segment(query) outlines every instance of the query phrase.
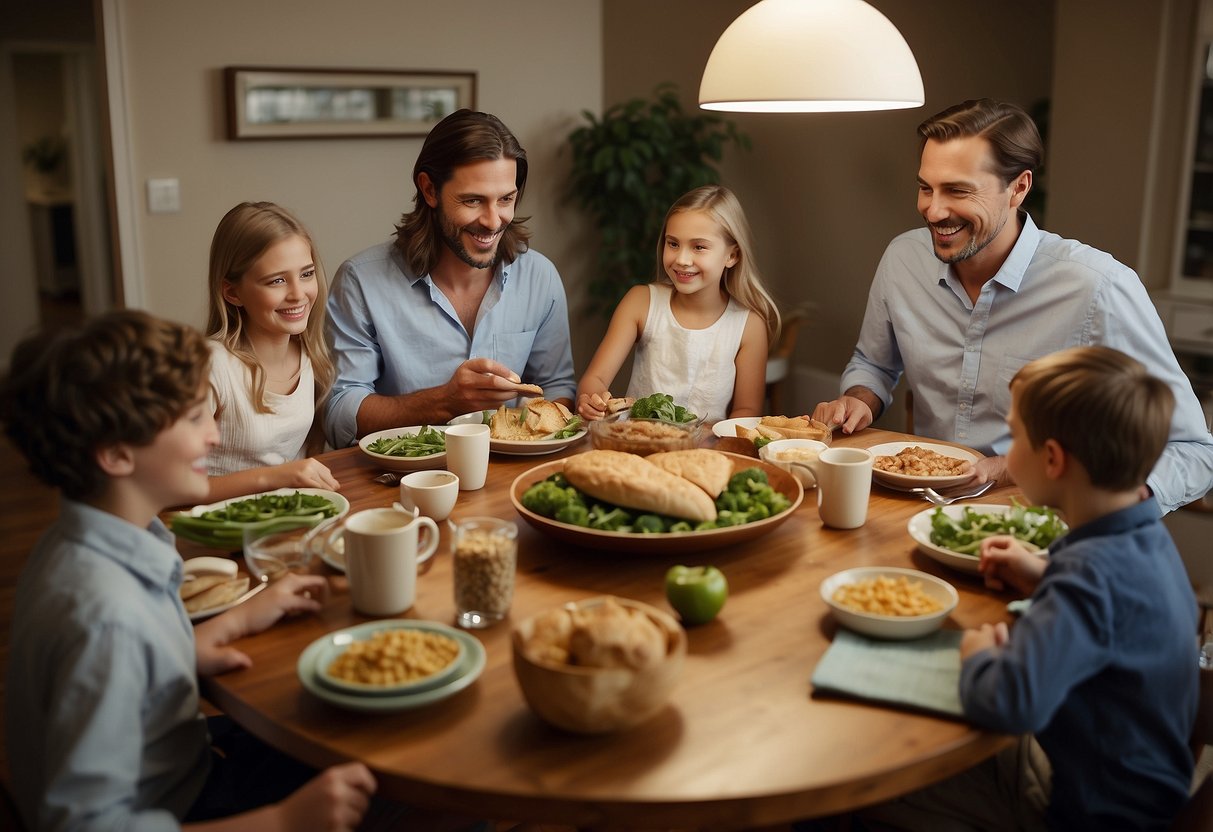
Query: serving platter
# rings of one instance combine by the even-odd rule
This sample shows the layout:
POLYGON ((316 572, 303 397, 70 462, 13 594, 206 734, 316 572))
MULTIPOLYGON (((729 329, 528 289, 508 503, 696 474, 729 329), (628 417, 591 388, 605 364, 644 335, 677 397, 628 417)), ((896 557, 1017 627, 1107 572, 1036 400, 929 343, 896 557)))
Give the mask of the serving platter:
MULTIPOLYGON (((911 488, 931 487, 936 488, 958 484, 973 478, 973 468, 966 473, 942 476, 916 476, 886 471, 873 467, 873 479, 880 484, 898 490, 907 490, 911 488)), ((926 442, 900 441, 875 445, 867 449, 875 456, 895 456, 906 448, 916 446, 945 456, 966 460, 973 466, 985 456, 975 450, 952 445, 936 444, 926 442)))
MULTIPOLYGON (((564 449, 580 441, 588 431, 584 427, 572 436, 562 439, 536 440, 510 440, 490 438, 490 452, 514 456, 539 456, 551 454, 564 449)), ((495 411, 476 411, 458 416, 449 421, 447 425, 488 423, 488 419, 495 411)))
POLYGON ((308 495, 323 497, 333 503, 337 509, 336 517, 344 516, 350 509, 349 500, 339 493, 330 490, 304 487, 298 488, 283 488, 271 491, 258 492, 228 499, 209 504, 196 506, 188 511, 189 516, 198 517, 210 511, 221 509, 232 503, 269 495, 289 495, 297 492, 308 495))
POLYGON ((536 466, 515 478, 510 489, 510 499, 516 510, 528 524, 557 540, 589 548, 631 553, 672 554, 692 553, 746 542, 769 533, 790 518, 803 500, 805 490, 795 477, 771 463, 738 454, 720 452, 733 463, 733 473, 752 467, 759 468, 765 472, 772 487, 788 499, 791 505, 787 510, 768 518, 743 525, 699 531, 651 534, 597 530, 560 522, 535 513, 524 507, 520 499, 529 487, 564 469, 564 460, 556 460, 536 466))
POLYGON ((407 435, 415 435, 426 427, 430 427, 441 432, 445 432, 446 425, 429 425, 427 426, 412 426, 393 428, 368 434, 359 441, 358 446, 364 454, 382 468, 393 471, 405 471, 424 470, 445 467, 446 452, 442 451, 427 455, 414 457, 399 456, 376 453, 369 450, 369 445, 380 438, 395 438, 407 435))

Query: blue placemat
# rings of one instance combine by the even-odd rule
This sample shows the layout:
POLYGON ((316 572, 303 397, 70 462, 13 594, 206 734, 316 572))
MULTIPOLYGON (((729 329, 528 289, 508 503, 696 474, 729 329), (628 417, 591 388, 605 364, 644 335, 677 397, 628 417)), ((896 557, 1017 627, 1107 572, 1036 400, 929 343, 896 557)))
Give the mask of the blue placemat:
POLYGON ((816 691, 843 695, 884 703, 911 707, 958 717, 963 715, 958 693, 960 666, 959 644, 963 633, 957 630, 941 630, 927 637, 910 641, 886 641, 870 639, 840 627, 832 644, 814 670, 811 681, 816 691))

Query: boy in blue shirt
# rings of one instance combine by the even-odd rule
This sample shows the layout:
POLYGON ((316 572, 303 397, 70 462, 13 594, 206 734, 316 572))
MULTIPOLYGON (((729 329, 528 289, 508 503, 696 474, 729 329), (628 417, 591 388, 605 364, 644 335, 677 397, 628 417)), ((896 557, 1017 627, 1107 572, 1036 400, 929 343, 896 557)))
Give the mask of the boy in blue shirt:
POLYGON ((77 333, 29 338, 14 350, 10 374, 0 382, 0 422, 37 477, 62 491, 60 515, 33 551, 17 588, 6 689, 6 736, 14 793, 29 829, 177 829, 183 820, 209 820, 272 799, 280 802, 207 824, 207 829, 353 829, 361 820, 376 786, 370 772, 357 762, 328 769, 286 797, 309 774, 303 767, 283 778, 271 766, 252 779, 236 774, 242 761, 213 754, 206 720, 199 711, 197 677, 247 667, 251 660, 230 643, 266 628, 285 614, 318 610, 323 577, 288 576, 238 607, 193 628, 179 596, 183 564, 158 514, 169 506, 199 502, 208 492, 206 454, 220 439, 207 402, 208 349, 196 331, 131 310, 95 318, 77 333), (261 773, 278 780, 278 792, 267 798, 261 773))
POLYGON ((1024 365, 1011 381, 1009 470, 1030 501, 1059 508, 1071 530, 1050 546, 1047 558, 1030 552, 1012 537, 983 541, 980 569, 991 589, 1011 587, 1030 596, 1030 607, 1010 630, 1001 622, 965 632, 961 646, 960 698, 967 718, 989 730, 1026 735, 1016 747, 958 777, 896 802, 921 812, 906 828, 950 829, 940 815, 959 823, 961 829, 1166 830, 1186 802, 1194 767, 1188 744, 1198 702, 1197 607, 1182 561, 1143 484, 1166 443, 1174 398, 1168 387, 1129 356, 1104 346, 1063 350, 1024 365))

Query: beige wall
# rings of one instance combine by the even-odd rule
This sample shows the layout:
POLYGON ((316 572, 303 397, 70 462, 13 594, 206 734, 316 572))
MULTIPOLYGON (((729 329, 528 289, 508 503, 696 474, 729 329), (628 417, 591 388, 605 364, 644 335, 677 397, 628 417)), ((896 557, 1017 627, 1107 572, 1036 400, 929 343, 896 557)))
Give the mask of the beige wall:
POLYGON ((293 209, 311 229, 330 275, 345 257, 388 238, 395 222, 412 201, 411 169, 422 138, 233 142, 224 140, 222 67, 234 65, 473 70, 478 73, 477 107, 502 117, 528 151, 531 172, 522 212, 533 215, 534 246, 556 262, 574 300, 585 280, 584 226, 562 206, 560 194, 569 160, 559 151, 581 108, 598 109, 602 90, 601 16, 599 0, 531 0, 505 6, 480 0, 351 0, 301 0, 287 4, 219 0, 203 3, 121 0, 116 3, 124 48, 133 166, 129 183, 138 197, 137 230, 146 309, 200 326, 205 321, 207 252, 213 229, 225 211, 241 200, 273 200, 293 209), (179 178, 183 211, 176 214, 149 214, 146 209, 146 179, 179 178))

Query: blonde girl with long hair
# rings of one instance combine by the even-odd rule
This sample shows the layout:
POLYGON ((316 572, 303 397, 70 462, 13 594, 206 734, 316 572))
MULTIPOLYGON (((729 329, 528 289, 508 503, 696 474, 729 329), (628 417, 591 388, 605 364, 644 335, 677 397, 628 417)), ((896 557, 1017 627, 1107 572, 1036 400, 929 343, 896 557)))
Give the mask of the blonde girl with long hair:
POLYGON ((721 185, 710 185, 694 189, 676 201, 667 213, 658 242, 656 281, 630 289, 616 308, 605 336, 578 386, 578 414, 590 421, 605 416, 611 383, 634 346, 636 351, 627 397, 639 397, 662 391, 707 421, 761 414, 765 395, 765 369, 769 343, 777 337, 780 325, 779 311, 763 286, 756 264, 750 227, 735 194, 721 185))
POLYGON ((210 249, 208 334, 212 356, 210 382, 222 440, 208 458, 212 500, 286 487, 314 487, 335 490, 340 486, 327 467, 307 455, 321 450, 323 442, 317 415, 335 376, 324 333, 327 286, 322 266, 309 232, 291 212, 271 202, 244 202, 231 209, 217 226, 210 249))

